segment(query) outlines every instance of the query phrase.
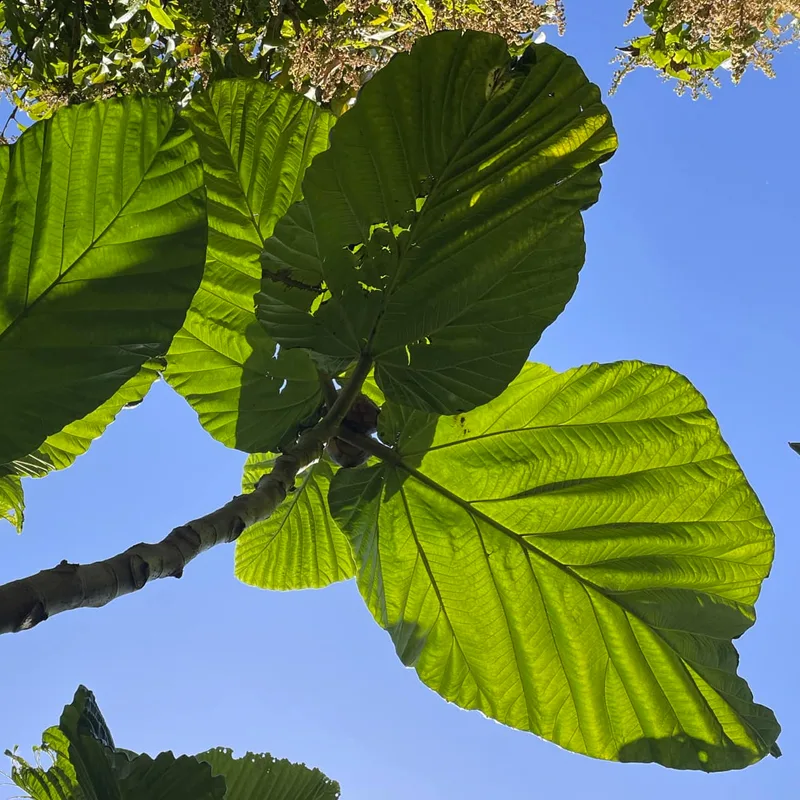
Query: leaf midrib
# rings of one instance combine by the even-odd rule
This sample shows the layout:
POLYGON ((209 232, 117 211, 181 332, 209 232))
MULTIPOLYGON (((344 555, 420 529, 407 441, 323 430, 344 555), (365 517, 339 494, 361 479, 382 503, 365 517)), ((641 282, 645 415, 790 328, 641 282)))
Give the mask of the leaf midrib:
MULTIPOLYGON (((691 681, 696 685, 694 678, 688 669, 689 661, 683 657, 661 633, 659 629, 651 624, 637 613, 624 605, 615 602, 614 598, 599 585, 579 575, 571 568, 533 545, 521 536, 492 518, 428 476, 407 464, 398 456, 396 460, 392 459, 392 466, 403 470, 421 483, 457 505, 469 515, 476 517, 520 545, 525 553, 532 553, 554 566, 583 587, 592 589, 627 615, 634 617, 647 629, 652 631, 674 655, 691 681)), ((707 681, 705 682, 709 689, 719 696, 731 710, 741 724, 751 731, 752 738, 760 743, 765 752, 768 748, 763 738, 750 721, 731 705, 724 693, 707 681)), ((722 727, 703 693, 697 688, 698 695, 709 709, 717 727, 722 733, 722 727)), ((422 555, 422 550, 415 536, 417 551, 422 555)), ((455 640, 455 631, 450 625, 455 640)), ((531 563, 531 574, 535 571, 531 563)), ((437 597, 441 597, 436 588, 437 597)), ((723 733, 730 742, 730 737, 723 733)), ((435 583, 431 574, 431 581, 435 583)))
MULTIPOLYGON (((564 429, 593 428, 599 424, 614 425, 641 424, 644 420, 623 420, 605 419, 588 422, 574 422, 568 421, 542 425, 526 425, 522 427, 486 432, 443 443, 419 450, 410 451, 402 454, 406 456, 417 456, 444 449, 499 436, 553 429, 564 429)), ((693 411, 661 415, 656 419, 660 421, 696 415, 704 416, 709 413, 703 409, 693 411)), ((729 455, 729 451, 721 449, 719 455, 729 455)))
MULTIPOLYGON (((220 138, 225 143, 224 154, 230 162, 225 166, 236 178, 235 183, 241 194, 242 204, 247 210, 247 215, 263 249, 267 239, 262 233, 241 174, 233 154, 232 139, 226 135, 217 109, 209 96, 209 105, 210 115, 216 125, 220 138)), ((292 127, 304 109, 301 102, 293 109, 289 119, 283 121, 274 151, 270 158, 270 173, 274 163, 281 163, 281 156, 293 134, 292 127)), ((280 97, 277 91, 269 100, 267 107, 262 113, 260 109, 257 121, 259 129, 263 125, 269 125, 280 97), (268 121, 264 122, 265 116, 268 121)), ((301 160, 301 164, 305 164, 310 137, 315 129, 317 120, 315 113, 310 120, 305 132, 301 160)), ((295 177, 295 185, 292 195, 296 197, 298 184, 302 182, 302 168, 295 177)), ((254 168, 252 178, 258 173, 258 160, 253 163, 254 168)), ((263 129, 258 141, 263 142, 263 129)), ((231 204, 226 202, 225 205, 230 208, 231 204)), ((215 228, 215 232, 225 232, 215 228)), ((261 218, 261 210, 257 215, 261 218)), ((234 204, 234 209, 240 207, 234 204)))
MULTIPOLYGON (((483 104, 481 110, 465 133, 463 141, 455 151, 442 170, 440 178, 436 180, 421 210, 414 219, 414 229, 417 233, 421 227, 424 232, 424 221, 431 216, 431 208, 436 204, 435 199, 444 189, 453 176, 449 174, 454 170, 457 163, 467 151, 467 146, 478 128, 484 124, 483 116, 490 103, 487 99, 483 104)), ((395 273, 388 287, 383 291, 386 299, 382 306, 381 313, 385 308, 386 303, 393 293, 402 273, 402 263, 398 263, 395 273)), ((506 104, 508 106, 524 84, 524 80, 518 80, 506 104)), ((421 140, 427 166, 429 159, 426 144, 426 138, 423 134, 421 140)), ((449 86, 454 68, 455 59, 451 62, 448 77, 448 88, 446 94, 450 92, 449 86)), ((422 100, 423 118, 426 101, 422 100)), ((382 195, 383 186, 379 179, 382 195)), ((372 152, 370 148, 369 152, 372 159, 372 152)), ((402 258, 398 256, 398 261, 401 262, 402 258)), ((376 328, 379 321, 380 316, 376 322, 376 328)), ((408 158, 405 165, 409 166, 408 158)), ((392 117, 394 122, 393 110, 392 117)))
MULTIPOLYGON (((451 179, 450 173, 462 155, 477 127, 483 124, 483 115, 490 102, 486 101, 465 135, 461 144, 455 151, 442 171, 441 176, 434 184, 421 210, 414 219, 414 229, 418 230, 426 218, 430 217, 430 210, 435 204, 435 198, 443 191, 442 187, 451 179)), ((403 258, 404 253, 395 252, 397 261, 390 284, 382 291, 383 296, 364 348, 364 352, 369 352, 391 298, 404 271, 403 258)), ((356 221, 359 219, 341 182, 338 171, 334 169, 339 190, 346 201, 351 214, 356 221)), ((384 198, 384 207, 389 208, 385 195, 385 189, 376 166, 372 150, 367 148, 368 153, 377 177, 381 193, 384 198)), ((426 144, 426 138, 423 134, 421 142, 426 164, 429 160, 426 144)), ((449 85, 454 68, 455 58, 449 65, 447 94, 450 90, 449 85)), ((510 103, 525 81, 518 81, 514 92, 509 99, 510 103)), ((406 347, 404 344, 380 352, 384 354, 406 347)), ((401 138, 406 166, 410 163, 405 153, 405 144, 401 138)), ((390 102, 392 121, 396 128, 393 108, 390 102)), ((421 103, 423 120, 424 119, 425 101, 421 103)), ((361 229, 365 242, 369 239, 361 229)))
MULTIPOLYGON (((570 184, 588 168, 597 167, 594 162, 575 171, 569 178, 550 185, 522 208, 515 213, 519 214, 539 205, 565 186, 570 184)), ((442 178, 434 186, 424 206, 415 219, 410 232, 419 236, 419 230, 427 208, 430 216, 431 199, 437 190, 444 191, 441 187, 450 179, 449 172, 460 158, 460 148, 442 174, 442 178)), ((384 292, 384 299, 373 329, 372 340, 381 324, 382 318, 392 299, 400 276, 403 271, 403 260, 406 252, 397 254, 398 265, 392 283, 384 292)), ((507 272, 497 277, 468 307, 472 307, 479 303, 519 268, 520 264, 530 257, 530 253, 523 253, 507 272)), ((554 222, 533 244, 534 248, 547 236, 562 228, 575 217, 581 218, 580 211, 573 211, 554 222)), ((458 248, 448 254, 448 258, 456 258, 463 250, 474 246, 487 236, 492 234, 492 229, 485 229, 479 236, 461 244, 458 248)), ((451 325, 454 320, 462 316, 467 309, 459 309, 448 318, 442 320, 438 326, 429 330, 426 335, 430 336, 451 325)), ((588 145, 606 126, 602 126, 569 154, 573 155, 588 145)), ((404 348, 407 344, 400 344, 380 351, 379 355, 385 355, 404 348)), ((520 156, 517 161, 529 156, 529 152, 520 156)), ((462 147, 466 147, 471 130, 462 147)))

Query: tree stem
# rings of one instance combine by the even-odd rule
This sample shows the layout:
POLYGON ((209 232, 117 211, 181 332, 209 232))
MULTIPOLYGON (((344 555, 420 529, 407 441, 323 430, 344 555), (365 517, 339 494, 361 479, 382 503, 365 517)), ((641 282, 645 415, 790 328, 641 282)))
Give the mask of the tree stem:
POLYGON ((235 497, 227 504, 207 515, 172 530, 164 539, 155 544, 141 543, 107 559, 88 564, 74 564, 63 560, 59 565, 23 579, 0 586, 0 633, 17 632, 31 628, 57 613, 84 607, 100 607, 121 596, 140 590, 149 582, 160 578, 181 576, 186 565, 199 554, 218 544, 234 542, 245 528, 270 516, 280 504, 293 484, 297 471, 320 454, 318 446, 303 454, 295 453, 280 456, 271 473, 263 477, 253 492, 235 497))
POLYGON ((142 589, 147 583, 160 578, 181 576, 186 565, 199 554, 218 544, 234 542, 247 527, 266 519, 276 510, 293 486, 298 471, 319 457, 326 441, 335 434, 360 390, 371 366, 370 358, 361 357, 351 379, 339 393, 325 417, 301 435, 295 444, 277 458, 272 471, 262 476, 251 493, 237 496, 224 506, 200 518, 174 529, 162 540, 156 544, 141 543, 107 559, 83 565, 63 561, 58 566, 0 586, 0 634, 29 629, 57 613, 84 607, 100 607, 119 597, 142 589))

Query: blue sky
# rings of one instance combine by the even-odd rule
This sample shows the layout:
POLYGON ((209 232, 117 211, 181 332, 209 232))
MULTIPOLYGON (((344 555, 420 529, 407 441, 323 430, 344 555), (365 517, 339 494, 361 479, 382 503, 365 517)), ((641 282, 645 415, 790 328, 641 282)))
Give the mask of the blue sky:
MULTIPOLYGON (((784 728, 781 760, 768 759, 742 772, 718 775, 672 772, 653 765, 620 765, 589 760, 445 703, 397 661, 389 637, 375 625, 351 582, 308 593, 266 593, 238 584, 232 574, 233 547, 218 548, 192 563, 181 580, 163 580, 101 609, 65 613, 26 633, 1 637, 0 748, 36 744, 81 682, 94 690, 119 745, 152 754, 167 749, 191 754, 216 745, 265 752, 318 766, 342 784, 344 800, 472 800, 558 797, 595 799, 794 798, 800 781, 800 702, 796 621, 800 600, 798 522, 800 459, 785 444, 800 437, 800 372, 798 364, 800 273, 797 268, 800 170, 797 148, 800 53, 779 56, 777 81, 749 73, 739 88, 724 86, 710 103, 677 98, 651 71, 632 75, 609 102, 620 137, 620 151, 606 167, 601 202, 586 215, 588 256, 577 295, 531 356, 560 370, 588 362, 635 358, 670 365, 688 376, 703 393, 777 530, 777 559, 758 604, 758 624, 739 641, 741 668, 759 701, 774 708, 784 728)), ((27 484, 28 521, 19 538, 8 525, 0 533, 0 581, 5 582, 68 559, 84 563, 113 554, 141 540, 160 540, 172 527, 217 507, 237 491, 244 457, 210 440, 185 402, 161 382, 138 409, 126 412, 73 468, 27 484)), ((570 0, 569 35, 553 42, 576 55, 593 81, 609 86, 613 45, 622 43, 626 0, 605 0, 600 18, 596 0, 570 0)), ((16 791, 0 785, 2 800, 16 791)))

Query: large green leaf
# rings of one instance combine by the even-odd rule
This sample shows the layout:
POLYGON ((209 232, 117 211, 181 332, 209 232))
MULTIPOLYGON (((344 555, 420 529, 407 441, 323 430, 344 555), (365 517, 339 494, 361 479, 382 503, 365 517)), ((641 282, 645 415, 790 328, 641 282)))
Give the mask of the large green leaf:
POLYGON ((202 274, 206 242, 204 190, 196 146, 184 121, 176 118, 169 103, 151 98, 128 98, 63 109, 48 121, 34 125, 11 147, 8 173, 0 204, 0 374, 5 376, 0 409, 0 464, 34 452, 47 436, 96 409, 134 375, 149 358, 164 355, 176 330, 180 327, 202 274))
POLYGON ((225 777, 228 789, 225 800, 338 800, 340 793, 339 784, 329 779, 319 769, 310 769, 303 764, 292 763, 284 759, 276 759, 267 753, 261 754, 248 753, 240 759, 233 757, 231 749, 216 748, 196 756, 201 760, 208 761, 214 773, 225 777))
POLYGON ((49 436, 36 451, 29 455, 0 466, 0 518, 8 519, 20 533, 24 519, 24 504, 21 477, 43 477, 53 470, 63 469, 71 465, 78 456, 86 452, 93 441, 100 436, 123 408, 138 404, 144 397, 159 374, 160 366, 155 361, 146 364, 111 397, 99 407, 83 418, 69 424, 63 430, 49 436))
POLYGON ((323 271, 322 292, 310 310, 302 289, 290 291, 266 269, 259 299, 259 319, 272 336, 287 347, 303 347, 344 364, 366 351, 376 360, 376 378, 387 397, 418 408, 447 413, 473 408, 499 395, 518 372, 544 329, 557 317, 573 293, 584 258, 582 211, 596 202, 600 188, 600 163, 612 154, 617 140, 598 88, 590 84, 575 61, 549 45, 531 46, 521 60, 511 60, 502 38, 482 33, 449 31, 418 40, 410 54, 399 55, 365 85, 354 108, 346 113, 331 134, 331 148, 314 160, 302 183, 323 271))
POLYGON ((208 199, 209 247, 205 275, 183 328, 175 338, 168 359, 167 380, 191 403, 206 430, 224 444, 252 453, 276 449, 283 437, 318 408, 322 399, 316 373, 309 356, 301 351, 280 350, 255 319, 253 295, 258 291, 261 272, 259 256, 276 223, 301 196, 301 179, 312 157, 325 148, 334 117, 305 98, 253 80, 229 80, 216 83, 192 102, 187 115, 200 147, 208 199))
MULTIPOLYGON (((286 590, 323 587, 335 582, 352 578, 355 570, 349 542, 330 515, 327 502, 328 491, 333 472, 331 464, 323 457, 298 475, 296 488, 269 519, 247 528, 237 540, 235 555, 235 574, 242 582, 265 589, 286 590)), ((261 476, 272 469, 276 456, 272 454, 252 454, 246 461, 243 478, 243 490, 252 491, 261 476)))
POLYGON ((760 505, 731 454, 700 394, 682 377, 664 367, 626 362, 559 372, 530 363, 500 398, 469 414, 437 418, 400 409, 383 421, 381 433, 396 444, 396 462, 358 470, 339 470, 329 495, 332 512, 354 547, 360 590, 377 621, 389 631, 402 662, 415 667, 424 682, 448 700, 517 728, 529 730, 571 750, 610 760, 655 761, 668 766, 712 771, 743 767, 776 750, 779 726, 770 710, 754 703, 746 683, 736 675, 738 656, 731 642, 753 624, 754 603, 773 557, 773 533, 760 505))
POLYGON ((31 765, 15 753, 6 752, 12 757, 12 781, 36 800, 221 800, 227 796, 224 778, 213 776, 210 765, 190 756, 175 757, 169 752, 159 754, 155 759, 115 748, 111 735, 91 692, 81 685, 76 693, 73 702, 64 708, 59 725, 44 731, 41 752, 49 753, 53 762, 49 769, 31 765))

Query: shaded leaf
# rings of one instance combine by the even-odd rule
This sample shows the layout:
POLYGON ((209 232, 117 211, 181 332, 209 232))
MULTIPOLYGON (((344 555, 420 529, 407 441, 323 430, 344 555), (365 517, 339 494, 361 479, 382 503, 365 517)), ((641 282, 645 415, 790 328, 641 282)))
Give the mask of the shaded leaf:
POLYGON ((192 756, 175 756, 170 752, 163 752, 152 758, 145 754, 130 757, 127 753, 116 751, 113 756, 114 768, 118 776, 121 800, 222 800, 228 796, 224 779, 214 776, 208 765, 192 756))
POLYGON ((248 753, 242 758, 234 758, 230 749, 217 748, 200 754, 196 758, 209 762, 215 774, 224 776, 228 789, 225 800, 338 800, 340 793, 339 784, 329 779, 319 769, 310 769, 303 764, 293 763, 284 759, 276 759, 266 753, 260 754, 248 753))
POLYGON ((168 356, 167 381, 192 404, 206 430, 222 443, 249 452, 275 450, 287 434, 316 411, 322 400, 316 372, 308 355, 300 351, 281 351, 254 318, 254 294, 258 291, 261 272, 259 256, 276 223, 301 196, 301 179, 312 157, 325 148, 334 117, 303 97, 254 80, 227 80, 214 83, 209 91, 194 99, 187 115, 200 147, 208 199, 209 247, 205 275, 182 329, 176 337, 168 356))
POLYGON ((0 372, 8 378, 3 386, 0 462, 7 462, 35 451, 45 438, 94 410, 137 373, 146 360, 163 355, 182 321, 201 277, 206 241, 204 193, 196 146, 183 120, 176 119, 169 103, 151 98, 128 98, 63 109, 51 119, 30 127, 11 149, 8 174, 0 205, 0 271, 5 286, 0 303, 0 372))
POLYGON ((71 465, 78 456, 86 452, 94 439, 98 438, 121 410, 128 405, 137 404, 142 400, 159 374, 160 365, 155 362, 149 362, 132 378, 123 385, 112 397, 85 417, 69 424, 63 430, 48 437, 34 453, 0 466, 0 517, 7 519, 21 533, 24 520, 23 488, 20 481, 20 477, 43 477, 53 470, 63 469, 71 465))
POLYGON ((18 474, 38 477, 54 469, 59 470, 70 466, 77 458, 88 450, 92 442, 101 436, 108 426, 127 405, 137 405, 146 395, 159 375, 161 367, 155 361, 144 365, 135 376, 128 381, 108 400, 99 407, 81 419, 71 423, 62 430, 48 437, 35 453, 11 463, 17 468, 18 474))
MULTIPOLYGON (((282 590, 322 587, 354 576, 355 570, 349 542, 332 518, 328 509, 327 495, 334 468, 323 458, 302 471, 298 476, 295 489, 268 520, 248 527, 236 541, 235 574, 243 582, 260 588, 282 590)), ((252 491, 260 477, 272 469, 276 456, 272 454, 252 454, 246 461, 243 478, 243 491, 252 491)))
POLYGON ((449 31, 418 40, 410 54, 398 55, 365 85, 354 108, 345 114, 331 133, 331 147, 309 167, 303 185, 323 270, 323 292, 309 311, 266 273, 258 300, 260 321, 286 347, 303 347, 345 364, 363 351, 375 357, 377 382, 389 398, 421 409, 447 413, 472 408, 498 395, 520 370, 531 348, 572 296, 584 258, 582 211, 596 202, 600 188, 600 164, 612 154, 617 141, 599 89, 588 81, 575 61, 550 45, 533 45, 521 60, 511 61, 504 40, 484 33, 449 31))
POLYGON ((423 681, 451 702, 547 738, 570 750, 610 760, 656 761, 667 766, 714 771, 744 767, 777 750, 779 727, 771 711, 754 703, 748 686, 736 673, 739 658, 732 644, 755 620, 753 605, 773 557, 773 532, 759 503, 722 438, 703 398, 684 378, 666 368, 632 361, 559 372, 530 363, 502 396, 472 413, 441 418, 422 435, 418 414, 395 415, 396 459, 382 466, 336 473, 329 496, 332 513, 353 544, 360 590, 377 621, 389 631, 402 662, 414 666, 423 681))

